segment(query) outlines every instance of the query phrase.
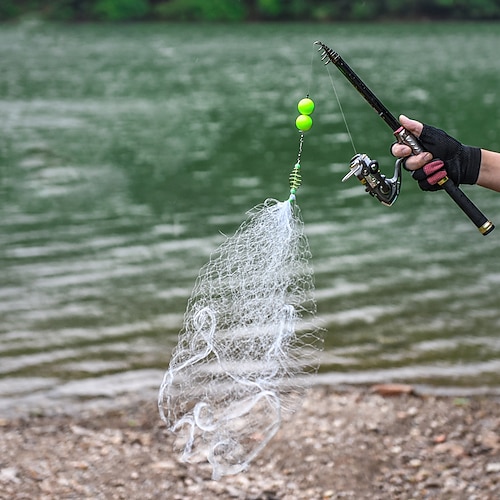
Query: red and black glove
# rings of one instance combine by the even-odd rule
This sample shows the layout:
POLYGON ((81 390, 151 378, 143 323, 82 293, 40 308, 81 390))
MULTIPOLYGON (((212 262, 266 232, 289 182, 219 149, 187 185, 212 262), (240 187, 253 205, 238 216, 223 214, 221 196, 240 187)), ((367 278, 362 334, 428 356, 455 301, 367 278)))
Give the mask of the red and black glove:
POLYGON ((480 148, 464 145, 440 129, 425 124, 419 139, 425 150, 430 152, 435 159, 422 168, 412 171, 412 175, 418 182, 421 189, 425 191, 436 191, 442 187, 437 183, 447 175, 457 186, 461 184, 475 184, 478 178, 481 161, 481 152, 480 148))

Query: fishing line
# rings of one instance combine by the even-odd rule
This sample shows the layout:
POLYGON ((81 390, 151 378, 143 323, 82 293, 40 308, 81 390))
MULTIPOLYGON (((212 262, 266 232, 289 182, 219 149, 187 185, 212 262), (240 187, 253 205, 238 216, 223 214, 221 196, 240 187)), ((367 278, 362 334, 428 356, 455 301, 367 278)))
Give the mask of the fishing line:
POLYGON ((309 73, 309 77, 308 82, 306 88, 307 88, 307 92, 306 97, 308 97, 311 93, 311 88, 313 79, 314 69, 314 61, 316 58, 316 50, 314 46, 314 44, 311 50, 311 55, 309 73))
POLYGON ((351 133, 347 120, 345 113, 344 113, 342 105, 334 82, 334 79, 331 73, 329 66, 327 64, 327 69, 335 96, 341 113, 342 118, 352 146, 355 154, 357 154, 357 150, 354 143, 353 136, 351 133))

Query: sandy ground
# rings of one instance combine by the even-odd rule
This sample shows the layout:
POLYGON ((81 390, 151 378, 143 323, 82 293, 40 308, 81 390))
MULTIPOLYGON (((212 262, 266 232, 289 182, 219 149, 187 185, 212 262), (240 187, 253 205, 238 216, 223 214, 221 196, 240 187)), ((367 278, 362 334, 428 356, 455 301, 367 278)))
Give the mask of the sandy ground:
POLYGON ((463 398, 419 395, 404 387, 391 396, 386 389, 352 387, 340 391, 325 387, 308 388, 302 407, 281 425, 279 432, 245 472, 216 481, 211 480, 211 469, 207 463, 183 464, 172 450, 173 438, 159 419, 155 401, 130 400, 111 410, 91 409, 77 415, 46 414, 0 419, 0 499, 208 499, 283 500, 352 498, 357 499, 439 499, 496 500, 500 498, 500 398, 481 396, 463 398))

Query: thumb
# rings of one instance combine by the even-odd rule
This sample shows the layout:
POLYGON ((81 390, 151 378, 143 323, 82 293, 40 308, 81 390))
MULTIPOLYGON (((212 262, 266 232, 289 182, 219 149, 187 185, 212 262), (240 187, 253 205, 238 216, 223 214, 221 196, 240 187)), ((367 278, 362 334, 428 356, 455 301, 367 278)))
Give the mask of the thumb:
POLYGON ((419 137, 423 129, 423 125, 421 122, 411 119, 404 115, 400 115, 399 117, 399 121, 402 126, 417 137, 419 137))

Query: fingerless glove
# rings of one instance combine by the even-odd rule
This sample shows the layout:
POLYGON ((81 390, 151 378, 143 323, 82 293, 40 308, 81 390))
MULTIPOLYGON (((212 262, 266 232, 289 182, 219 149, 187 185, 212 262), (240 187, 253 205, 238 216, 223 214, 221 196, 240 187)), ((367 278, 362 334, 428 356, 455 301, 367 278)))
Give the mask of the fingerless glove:
POLYGON ((438 183, 447 176, 443 161, 438 159, 439 160, 434 160, 423 166, 423 167, 411 172, 412 176, 418 183, 420 188, 425 191, 435 191, 440 189, 443 187, 438 183))
POLYGON ((480 148, 464 145, 452 137, 442 130, 425 124, 419 139, 425 150, 431 152, 434 158, 442 160, 448 176, 457 186, 461 184, 475 184, 478 178, 481 161, 481 152, 480 148))

